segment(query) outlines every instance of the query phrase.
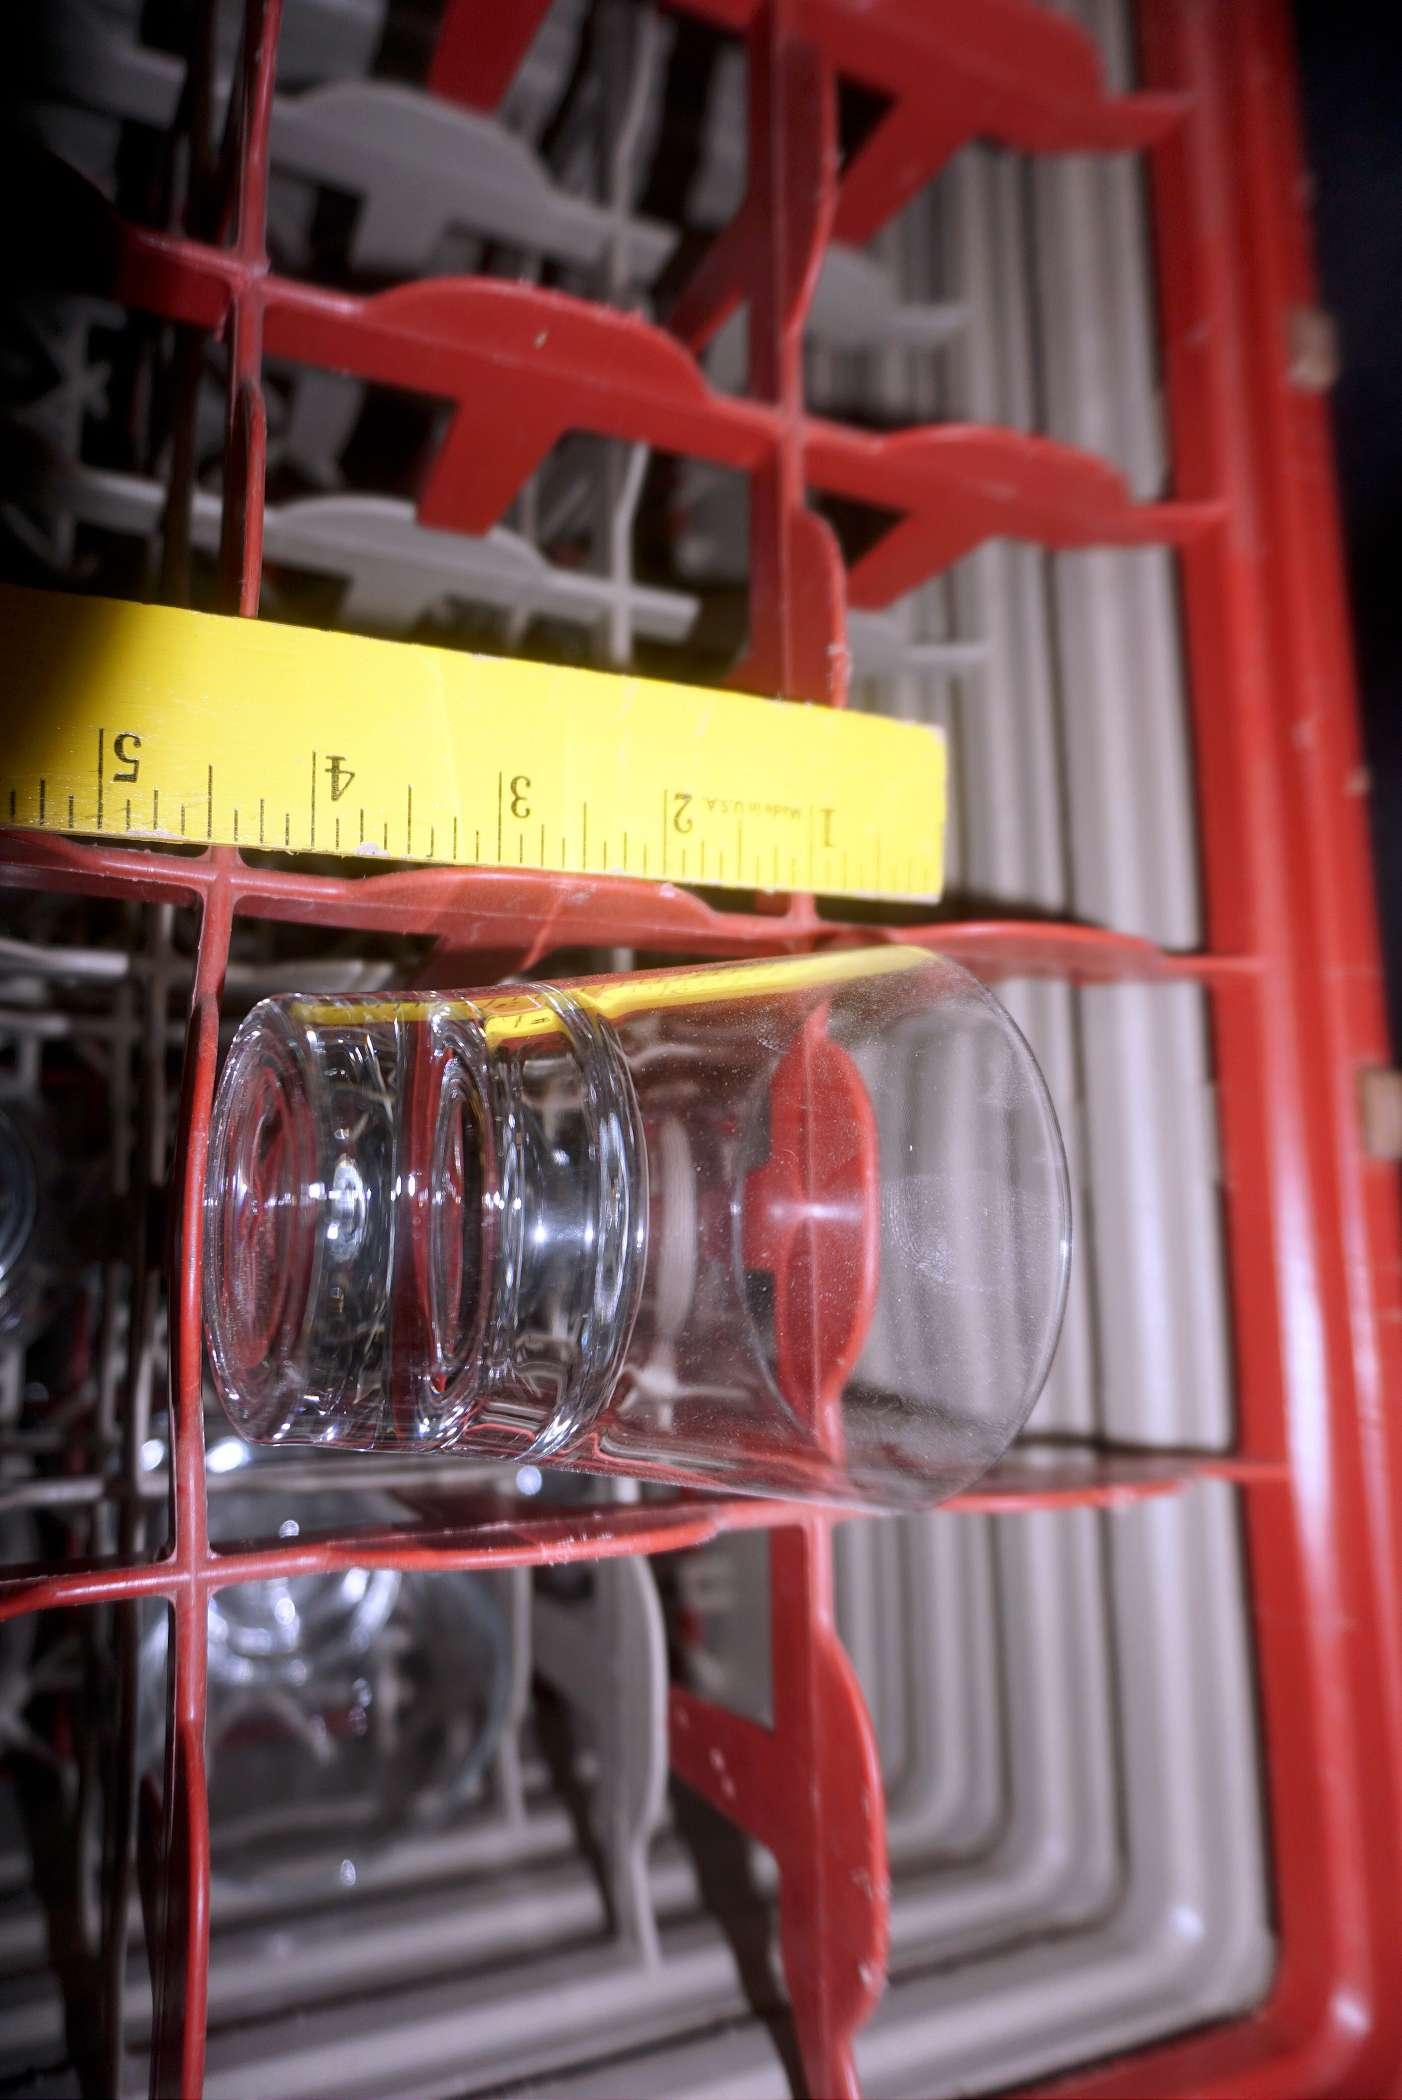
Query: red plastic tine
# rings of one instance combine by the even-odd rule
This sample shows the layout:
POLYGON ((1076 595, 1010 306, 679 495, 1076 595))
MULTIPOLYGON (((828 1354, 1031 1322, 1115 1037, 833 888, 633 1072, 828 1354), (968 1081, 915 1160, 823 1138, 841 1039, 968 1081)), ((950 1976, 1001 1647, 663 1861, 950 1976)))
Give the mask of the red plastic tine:
POLYGON ((550 0, 515 0, 511 6, 484 5, 481 0, 446 0, 428 80, 429 87, 444 99, 482 110, 495 110, 515 75, 526 51, 549 9, 550 0))
MULTIPOLYGON (((173 1682, 166 1776, 165 1877, 161 1938, 157 1949, 151 2079, 152 2096, 198 2094, 203 2083, 208 1997, 210 1870, 205 1734, 207 1667, 206 1571, 209 1565, 203 1423, 203 1204, 210 1117, 218 1057, 219 1002, 228 955, 233 913, 232 852, 216 848, 202 916, 185 1063, 176 1184, 182 1193, 175 1228, 171 1317, 175 1567, 183 1578, 174 1591, 173 1682)), ((261 581, 266 422, 261 386, 262 326, 260 270, 265 270, 269 130, 282 0, 247 0, 241 70, 229 123, 237 145, 234 197, 235 251, 247 270, 234 291, 228 322, 230 342, 224 514, 220 561, 227 594, 242 615, 256 615, 261 581)))
MULTIPOLYGON (((780 1866, 780 1943, 800 2052, 812 2092, 844 2097, 857 2091, 851 2039, 879 1992, 884 1965, 886 1867, 879 1767, 870 1722, 832 1625, 831 1526, 816 1520, 774 1536, 770 1554, 774 1727, 766 1731, 677 1690, 672 1697, 672 1746, 677 1771, 772 1850, 780 1866), (809 1775, 798 1805, 791 1784, 796 1770, 809 1775)), ((681 328, 731 304, 732 285, 748 296, 749 393, 776 410, 776 442, 750 482, 750 645, 734 680, 743 687, 841 705, 846 696, 848 663, 840 556, 830 528, 806 509, 802 388, 802 330, 829 232, 836 192, 834 81, 819 51, 797 33, 795 0, 771 0, 754 17, 749 36, 749 184, 739 217, 702 267, 702 279, 681 302, 681 328)), ((815 1245, 763 1249, 773 1261, 781 1376, 796 1406, 806 1403, 824 1440, 837 1436, 836 1401, 870 1311, 875 1282, 869 1246, 850 1281, 857 1338, 821 1330, 812 1273, 815 1245)), ((838 1046, 803 1039, 776 1084, 775 1125, 801 1157, 804 1121, 794 1093, 850 1107, 837 1074, 818 1080, 824 1048, 840 1066, 838 1046)), ((851 1107, 861 1138, 847 1172, 859 1212, 869 1211, 876 1130, 851 1107)), ((867 1106, 854 1070, 849 1081, 867 1106)))
MULTIPOLYGON (((562 294, 498 280, 437 279, 359 298, 276 277, 233 253, 115 222, 101 200, 67 178, 54 200, 73 246, 90 254, 87 288, 189 324, 215 329, 255 283, 261 292, 266 350, 272 354, 443 398, 454 405, 452 422, 420 496, 419 515, 436 528, 481 532, 495 523, 555 442, 569 429, 590 430, 743 469, 760 481, 786 443, 800 442, 808 485, 895 513, 898 521, 853 570, 853 594, 862 604, 884 604, 993 536, 1024 538, 1060 547, 1195 542, 1219 520, 1216 501, 1134 504, 1115 468, 1073 448, 1012 431, 955 425, 877 435, 809 416, 795 432, 792 412, 776 400, 731 398, 712 391, 678 341, 641 321, 562 294)), ((794 543, 789 584, 807 638, 835 625, 836 555, 805 510, 790 505, 794 543)), ((743 212, 700 278, 697 299, 735 298, 753 222, 743 212)), ((808 642, 802 676, 828 697, 842 675, 843 655, 823 660, 808 642)), ((808 271, 822 218, 794 228, 788 267, 808 271)), ((803 214, 813 203, 812 182, 791 186, 792 211, 803 214)), ((797 80, 813 78, 810 59, 785 59, 797 80)))
MULTIPOLYGON (((791 10, 792 25, 832 68, 888 96, 892 103, 844 171, 836 237, 856 242, 867 240, 968 139, 985 133, 1027 150, 1113 150, 1140 148, 1163 136, 1182 111, 1179 98, 1155 94, 1107 95, 1094 42, 1079 25, 1027 0, 985 0, 973 8, 960 0, 893 0, 858 6, 847 0, 806 0, 791 10)), ((524 0, 514 7, 485 7, 480 0, 447 0, 427 83, 435 93, 469 107, 492 110, 501 102, 547 12, 546 0, 524 0)), ((740 34, 763 12, 760 0, 676 0, 679 7, 740 34)))
POLYGON ((879 1146, 873 1110, 858 1068, 844 1047, 826 1034, 827 1008, 813 1012, 789 1048, 770 1082, 770 1158, 746 1180, 742 1251, 747 1269, 766 1270, 774 1280, 774 1360, 779 1386, 796 1414, 810 1425, 824 1449, 837 1455, 842 1449, 841 1395, 869 1332, 878 1292, 880 1263, 879 1146), (825 1147, 817 1137, 836 1128, 847 1136, 846 1148, 825 1147))
POLYGON ((263 324, 262 279, 267 269, 266 230, 269 138, 282 0, 249 0, 236 106, 230 117, 240 141, 234 190, 234 251, 244 268, 233 289, 227 325, 230 345, 224 497, 219 568, 226 602, 245 617, 257 614, 261 584, 267 415, 262 390, 263 324))
POLYGON ((152 2098, 197 2093, 202 2086, 209 1961, 209 1829, 204 1750, 207 1656, 207 1623, 204 1576, 209 1563, 203 1421, 202 1269, 204 1180, 218 1049, 218 1007, 233 919, 227 881, 211 890, 203 912, 185 1064, 175 1185, 181 1192, 172 1249, 171 1341, 175 1542, 171 1565, 174 1620, 173 1675, 166 1775, 164 1923, 155 1959, 155 2021, 151 2070, 152 2098))
POLYGON ((747 654, 732 676, 742 689, 841 705, 846 697, 849 668, 841 558, 831 529, 806 508, 802 384, 803 328, 829 234, 835 198, 836 161, 834 83, 821 54, 795 32, 795 0, 776 0, 756 16, 749 38, 750 133, 749 190, 736 227, 744 232, 744 252, 735 256, 748 297, 749 394, 776 410, 776 443, 750 480, 750 632, 747 654))
MULTIPOLYGON (((1182 114, 1182 98, 1163 94, 1107 95, 1095 42, 1079 24, 1029 0, 877 0, 803 0, 794 22, 834 70, 885 97, 888 103, 843 170, 834 236, 857 244, 868 240, 967 141, 984 135, 1027 151, 1136 149, 1162 138, 1182 114)), ((731 30, 741 31, 759 13, 759 0, 678 0, 689 10, 731 30)))
POLYGON ((673 1769, 720 1813, 736 1821, 774 1854, 780 1870, 780 1939, 790 1999, 809 2092, 842 2100, 858 2093, 852 2041, 884 1987, 889 1897, 880 1770, 869 1717, 832 1621, 831 1525, 820 1518, 774 1531, 770 1551, 773 1726, 768 1728, 675 1686, 671 1692, 670 1733, 673 1769))

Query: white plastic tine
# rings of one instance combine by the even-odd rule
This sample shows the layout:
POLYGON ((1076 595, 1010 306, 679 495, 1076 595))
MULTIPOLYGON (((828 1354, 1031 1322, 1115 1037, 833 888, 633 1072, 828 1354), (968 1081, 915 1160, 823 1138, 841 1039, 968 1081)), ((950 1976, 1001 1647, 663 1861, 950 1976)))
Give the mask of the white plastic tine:
POLYGON ((594 1814, 621 1931, 638 1946, 648 1966, 655 1967, 661 1958, 646 1866, 649 1843, 662 1818, 667 1773, 666 1726, 667 1673, 665 1631, 654 1579, 646 1560, 617 1560, 597 1565, 588 1597, 567 1604, 536 1587, 533 1618, 534 1664, 585 1719, 599 1762, 594 1814))

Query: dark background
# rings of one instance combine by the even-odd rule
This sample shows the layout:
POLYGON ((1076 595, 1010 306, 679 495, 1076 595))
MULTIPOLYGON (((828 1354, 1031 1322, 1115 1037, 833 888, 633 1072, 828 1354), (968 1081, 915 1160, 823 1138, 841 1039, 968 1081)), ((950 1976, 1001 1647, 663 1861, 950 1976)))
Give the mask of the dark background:
POLYGON ((1367 9, 1321 0, 1297 0, 1295 11, 1308 150, 1315 180, 1315 227, 1324 303, 1336 318, 1342 366, 1332 403, 1341 485, 1364 735, 1373 784, 1371 817, 1381 905, 1394 1058, 1402 1045, 1402 629, 1402 27, 1392 10, 1367 9))

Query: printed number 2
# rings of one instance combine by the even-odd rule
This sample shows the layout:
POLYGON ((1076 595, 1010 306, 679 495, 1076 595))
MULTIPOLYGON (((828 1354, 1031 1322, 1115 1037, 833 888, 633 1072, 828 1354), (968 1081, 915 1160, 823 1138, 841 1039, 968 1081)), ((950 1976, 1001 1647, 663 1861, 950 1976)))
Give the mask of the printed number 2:
POLYGON ((142 746, 142 737, 136 732, 120 732, 113 738, 113 754, 120 763, 122 770, 114 771, 112 777, 115 783, 128 784, 136 783, 139 775, 140 760, 137 754, 142 746))
POLYGON ((690 833, 694 827, 693 819, 687 813, 693 797, 690 793, 673 791, 673 813, 672 818, 673 828, 680 834, 690 833))

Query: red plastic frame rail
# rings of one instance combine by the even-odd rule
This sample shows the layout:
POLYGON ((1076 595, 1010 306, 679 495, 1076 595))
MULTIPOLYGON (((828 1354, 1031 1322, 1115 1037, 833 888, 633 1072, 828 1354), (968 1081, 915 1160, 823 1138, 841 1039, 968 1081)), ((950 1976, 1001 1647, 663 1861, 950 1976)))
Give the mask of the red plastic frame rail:
MULTIPOLYGON (((200 186, 167 232, 121 228, 82 191, 68 191, 74 273, 154 312, 221 334, 230 351, 222 583, 230 609, 257 611, 266 443, 261 360, 268 349, 452 399, 458 417, 424 494, 424 516, 460 528, 488 524, 559 432, 584 426, 731 463, 752 477, 751 678, 763 688, 829 703, 844 696, 844 605, 898 594, 990 533, 1019 532, 1052 546, 1160 538, 1181 548, 1210 952, 1178 957, 1101 928, 955 923, 909 931, 835 926, 802 896, 722 911, 683 891, 614 879, 417 869, 359 880, 250 866, 228 848, 187 860, 22 832, 0 835, 0 883, 174 901, 200 913, 170 1265, 175 1524, 167 1559, 16 1571, 0 1584, 0 1614, 150 1595, 168 1599, 175 1621, 164 1829, 148 1837, 143 1879, 157 1985, 152 2092, 194 2096, 202 2085, 209 1963, 209 1828, 203 1753, 208 1593, 229 1582, 364 1563, 448 1569, 674 1550, 743 1524, 772 1531, 774 1726, 760 1730, 679 1691, 671 1709, 676 1769, 776 1853, 784 1961, 810 2091, 854 2093, 853 2038, 882 1984, 886 1896, 881 1805, 870 1726, 832 1629, 828 1522, 767 1503, 714 1500, 569 1513, 462 1511, 451 1525, 214 1553, 207 1539, 199 1314, 203 1185, 223 973, 237 914, 437 935, 444 972, 460 954, 520 968, 568 941, 705 953, 783 952, 860 938, 926 939, 991 975, 1199 980, 1210 994, 1219 1083, 1241 1428, 1234 1454, 1019 1456, 963 1503, 972 1509, 1117 1505, 1206 1474, 1239 1483, 1245 1514, 1281 1949, 1268 2001, 1249 2017, 1077 2077, 1076 2093, 1353 2094, 1397 2089, 1402 2075, 1402 2009, 1389 1972, 1402 1932, 1402 1503, 1387 1395, 1402 1391, 1402 1250, 1395 1172, 1365 1157, 1355 1107, 1359 1070, 1387 1060, 1324 408, 1290 378, 1287 319, 1313 301, 1283 0, 1151 0, 1144 10, 1145 95, 1110 97, 1082 32, 1022 0, 699 0, 695 10, 749 38, 751 190, 662 331, 537 292, 458 281, 354 300, 269 275, 263 233, 278 0, 249 0, 244 62, 225 153, 192 157, 200 186), (1008 432, 917 431, 876 438, 807 416, 799 388, 802 321, 825 243, 870 232, 974 132, 1030 150, 1147 148, 1174 444, 1175 501, 1136 509, 1103 464, 1008 432), (710 394, 687 350, 738 297, 751 304, 748 394, 738 401, 710 394), (805 499, 811 486, 882 505, 897 521, 849 576, 805 499), (836 165, 834 105, 838 73, 886 97, 884 112, 846 168, 836 165)), ((435 91, 488 108, 500 99, 544 11, 450 3, 430 74, 435 91)), ((189 106, 208 106, 208 49, 189 106)))

